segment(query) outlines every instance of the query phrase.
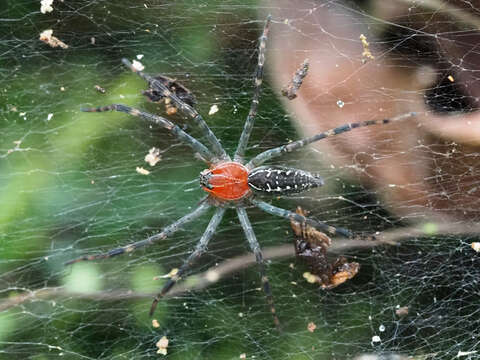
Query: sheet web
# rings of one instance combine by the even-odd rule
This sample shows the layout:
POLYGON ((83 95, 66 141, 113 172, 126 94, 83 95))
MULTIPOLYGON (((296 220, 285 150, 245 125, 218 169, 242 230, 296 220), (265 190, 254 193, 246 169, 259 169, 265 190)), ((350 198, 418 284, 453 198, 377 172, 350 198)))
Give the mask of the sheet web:
MULTIPOLYGON (((1 106, 0 171, 0 353, 3 357, 43 359, 61 355, 74 359, 162 357, 156 344, 164 336, 169 340, 166 357, 174 359, 352 359, 356 358, 423 359, 480 359, 478 299, 479 260, 473 246, 478 240, 478 187, 477 49, 478 8, 466 2, 416 4, 401 1, 387 5, 382 2, 208 2, 54 1, 52 12, 41 13, 39 2, 17 1, 0 7, 1 106), (300 204, 313 217, 363 236, 364 240, 333 239, 331 261, 340 253, 361 265, 358 275, 335 289, 325 290, 304 280, 307 265, 295 260, 291 224, 253 208, 247 210, 257 237, 269 260, 267 269, 282 330, 275 329, 254 261, 248 255, 248 246, 234 211, 228 210, 205 256, 193 267, 192 276, 176 286, 172 297, 161 301, 152 320, 147 314, 153 296, 161 287, 167 274, 188 256, 207 225, 213 210, 160 243, 122 256, 65 267, 64 262, 85 254, 96 254, 146 238, 195 208, 203 195, 197 180, 204 164, 165 131, 122 113, 80 113, 82 107, 122 103, 165 116, 165 104, 151 104, 141 94, 147 84, 121 65, 121 57, 140 60, 149 74, 162 73, 177 79, 197 97, 196 107, 229 152, 233 153, 250 106, 259 35, 267 13, 273 16, 267 47, 266 81, 247 155, 251 157, 267 149, 349 122, 389 117, 414 110, 419 116, 398 124, 354 130, 269 163, 321 172, 327 185, 319 189, 269 202, 293 211, 300 204), (309 72, 296 100, 281 99, 280 90, 305 59, 309 57, 309 72), (52 48, 38 40, 39 34, 48 29, 69 48, 52 48), (143 161, 152 147, 160 149, 161 160, 153 167, 143 161), (137 166, 150 171, 148 175, 139 174, 137 166)), ((191 121, 178 114, 167 117, 206 143, 191 121)))

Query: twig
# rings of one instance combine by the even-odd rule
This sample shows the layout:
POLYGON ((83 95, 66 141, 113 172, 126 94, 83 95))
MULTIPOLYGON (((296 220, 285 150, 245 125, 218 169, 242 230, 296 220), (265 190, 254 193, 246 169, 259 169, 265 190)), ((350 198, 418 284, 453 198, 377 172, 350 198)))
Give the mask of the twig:
MULTIPOLYGON (((366 240, 348 239, 334 240, 327 253, 340 254, 357 249, 367 249, 385 245, 393 246, 398 245, 404 240, 414 237, 423 237, 439 235, 455 235, 480 234, 480 224, 474 224, 454 223, 446 222, 426 223, 403 228, 398 228, 375 235, 376 239, 371 241, 366 240)), ((141 293, 130 290, 103 291, 88 293, 76 292, 69 290, 64 286, 57 287, 47 287, 35 290, 27 290, 23 293, 0 301, 0 311, 4 311, 28 301, 41 300, 64 297, 71 297, 101 301, 108 301, 124 299, 138 299, 153 298, 157 292, 147 293, 141 293)), ((173 297, 183 293, 195 290, 200 290, 207 287, 232 273, 237 272, 256 263, 254 255, 250 253, 229 259, 201 273, 190 276, 187 280, 173 288, 165 297, 173 297)), ((268 247, 263 250, 264 259, 275 259, 296 256, 292 243, 278 246, 268 247)))

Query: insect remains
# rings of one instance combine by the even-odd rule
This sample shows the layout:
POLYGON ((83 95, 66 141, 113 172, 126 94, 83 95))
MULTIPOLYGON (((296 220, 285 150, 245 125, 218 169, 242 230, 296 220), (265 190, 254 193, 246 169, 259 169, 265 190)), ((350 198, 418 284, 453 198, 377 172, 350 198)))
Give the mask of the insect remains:
MULTIPOLYGON (((170 91, 174 94, 183 102, 192 107, 196 104, 196 99, 192 92, 176 80, 166 76, 162 75, 157 75, 153 77, 153 79, 160 82, 170 91)), ((141 93, 151 101, 157 103, 164 101, 167 115, 172 115, 177 113, 177 107, 173 104, 171 100, 168 96, 164 96, 161 91, 152 86, 149 81, 149 88, 141 93)))
MULTIPOLYGON (((356 262, 348 262, 345 257, 339 257, 333 262, 329 262, 327 256, 327 251, 331 244, 331 239, 324 233, 305 223, 302 223, 292 219, 291 226, 295 234, 294 246, 297 258, 306 263, 310 269, 310 273, 304 273, 304 276, 308 282, 318 284, 325 289, 332 289, 352 278, 357 274, 360 268, 360 264, 356 262)), ((308 213, 300 207, 297 207, 296 213, 307 218, 308 213)))

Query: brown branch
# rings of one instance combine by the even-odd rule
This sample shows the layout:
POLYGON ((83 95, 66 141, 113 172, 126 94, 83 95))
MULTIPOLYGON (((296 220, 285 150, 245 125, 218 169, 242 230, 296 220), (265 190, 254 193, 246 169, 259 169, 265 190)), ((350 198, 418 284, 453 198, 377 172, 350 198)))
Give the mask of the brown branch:
MULTIPOLYGON (((366 249, 386 245, 392 246, 399 245, 401 241, 414 237, 423 237, 448 234, 453 235, 480 234, 480 225, 474 224, 440 222, 422 224, 390 230, 375 235, 376 240, 341 239, 335 240, 327 251, 332 254, 340 254, 357 249, 366 249)), ((0 301, 0 311, 4 311, 28 301, 50 299, 48 298, 71 297, 101 301, 106 301, 125 299, 138 299, 153 298, 156 293, 140 293, 129 290, 103 291, 89 293, 75 292, 60 286, 58 287, 47 287, 19 294, 0 301)), ((250 253, 229 259, 201 273, 190 276, 187 280, 173 288, 165 297, 171 297, 194 290, 200 290, 207 287, 232 273, 236 272, 255 264, 255 256, 250 253)), ((278 246, 268 247, 263 250, 264 259, 275 259, 295 256, 293 244, 286 244, 278 246)))

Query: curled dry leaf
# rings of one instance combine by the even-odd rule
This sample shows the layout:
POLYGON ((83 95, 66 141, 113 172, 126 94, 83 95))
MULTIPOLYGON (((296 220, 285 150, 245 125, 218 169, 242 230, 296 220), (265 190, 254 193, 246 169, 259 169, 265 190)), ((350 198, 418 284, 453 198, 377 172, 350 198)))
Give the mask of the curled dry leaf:
POLYGON ((305 77, 307 76, 309 67, 309 60, 305 59, 301 66, 295 72, 292 79, 287 85, 283 87, 281 91, 282 95, 286 97, 290 100, 294 100, 297 96, 297 92, 300 88, 302 84, 305 77))

